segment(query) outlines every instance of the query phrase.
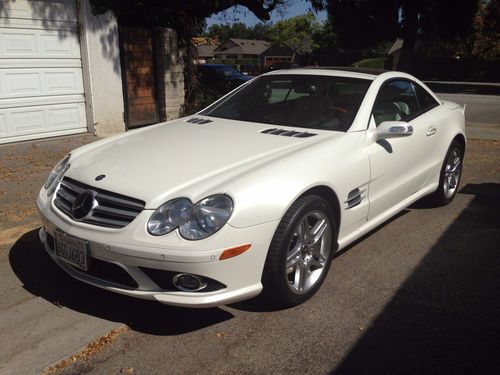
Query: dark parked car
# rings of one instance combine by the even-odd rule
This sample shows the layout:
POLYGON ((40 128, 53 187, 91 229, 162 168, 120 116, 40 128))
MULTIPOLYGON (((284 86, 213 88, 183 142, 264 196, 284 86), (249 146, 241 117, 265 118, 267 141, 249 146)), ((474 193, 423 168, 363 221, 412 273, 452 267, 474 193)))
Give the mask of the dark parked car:
POLYGON ((222 64, 199 64, 200 82, 205 86, 220 93, 224 94, 253 78, 253 76, 243 74, 230 66, 222 64))

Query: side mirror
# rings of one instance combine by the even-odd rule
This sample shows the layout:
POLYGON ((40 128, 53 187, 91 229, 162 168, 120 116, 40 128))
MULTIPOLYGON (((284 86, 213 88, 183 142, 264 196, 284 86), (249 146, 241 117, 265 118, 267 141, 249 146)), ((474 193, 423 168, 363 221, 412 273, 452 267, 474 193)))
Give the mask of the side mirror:
POLYGON ((383 121, 377 128, 377 140, 383 139, 407 137, 413 134, 413 127, 407 123, 403 121, 383 121))

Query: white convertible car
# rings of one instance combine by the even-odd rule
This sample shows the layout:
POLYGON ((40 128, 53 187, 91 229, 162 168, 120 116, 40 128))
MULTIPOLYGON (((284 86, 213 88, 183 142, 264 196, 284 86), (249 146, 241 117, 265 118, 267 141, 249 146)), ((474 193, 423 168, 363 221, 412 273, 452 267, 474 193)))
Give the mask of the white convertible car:
POLYGON ((36 203, 44 223, 39 236, 53 260, 74 278, 107 290, 178 306, 207 307, 231 303, 263 294, 272 304, 286 307, 304 302, 318 290, 325 278, 334 254, 422 197, 427 196, 437 205, 449 204, 457 192, 465 149, 464 108, 454 103, 440 100, 419 80, 406 73, 340 69, 298 69, 272 72, 251 80, 197 114, 101 140, 74 150, 58 163, 40 192, 36 203))

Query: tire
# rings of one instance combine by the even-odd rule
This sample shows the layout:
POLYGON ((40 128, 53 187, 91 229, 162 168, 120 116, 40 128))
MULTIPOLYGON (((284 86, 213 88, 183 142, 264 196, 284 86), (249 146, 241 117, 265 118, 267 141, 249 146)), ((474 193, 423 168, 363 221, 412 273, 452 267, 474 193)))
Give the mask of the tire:
POLYGON ((334 213, 329 203, 320 196, 308 195, 299 199, 291 206, 282 219, 273 237, 267 256, 262 278, 263 288, 263 296, 267 304, 280 308, 286 308, 300 304, 311 298, 321 286, 328 272, 337 239, 337 231, 334 219, 334 213))
POLYGON ((440 169, 439 184, 437 190, 429 196, 429 201, 436 206, 443 206, 449 204, 454 198, 458 190, 462 171, 464 152, 462 145, 455 139, 451 144, 446 154, 441 170, 440 169))

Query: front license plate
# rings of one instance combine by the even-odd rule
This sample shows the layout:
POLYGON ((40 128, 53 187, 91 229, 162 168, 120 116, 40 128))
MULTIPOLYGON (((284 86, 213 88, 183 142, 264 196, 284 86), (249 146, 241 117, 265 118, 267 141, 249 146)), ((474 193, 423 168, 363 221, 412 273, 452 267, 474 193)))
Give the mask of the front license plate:
POLYGON ((63 259, 65 261, 77 267, 86 271, 88 270, 89 263, 88 262, 89 257, 88 242, 57 231, 55 232, 56 246, 56 255, 63 259))

